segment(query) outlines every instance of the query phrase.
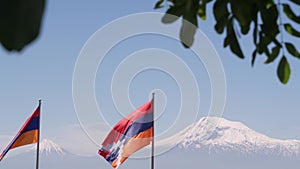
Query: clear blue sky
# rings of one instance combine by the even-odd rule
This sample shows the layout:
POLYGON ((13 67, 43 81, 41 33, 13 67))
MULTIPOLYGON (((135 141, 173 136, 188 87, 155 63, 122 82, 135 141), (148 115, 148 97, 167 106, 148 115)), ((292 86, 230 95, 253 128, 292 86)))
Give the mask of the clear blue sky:
MULTIPOLYGON (((39 38, 24 49, 21 53, 7 52, 1 46, 0 53, 0 76, 1 80, 0 91, 0 148, 2 149, 18 130, 25 120, 32 112, 38 104, 38 99, 43 99, 42 134, 43 138, 51 138, 64 146, 69 139, 64 138, 64 131, 75 129, 80 129, 73 104, 72 95, 72 79, 75 63, 81 49, 91 35, 106 24, 120 17, 141 12, 164 11, 164 10, 152 10, 156 0, 148 1, 135 1, 131 0, 115 1, 68 1, 48 0, 41 31, 39 38)), ((287 57, 291 64, 292 75, 288 85, 282 85, 276 77, 276 71, 278 60, 269 65, 263 65, 264 57, 258 57, 254 69, 250 64, 250 57, 240 60, 227 49, 223 49, 223 36, 217 35, 213 29, 214 24, 211 11, 208 11, 207 21, 199 23, 200 28, 208 37, 216 48, 219 54, 225 70, 227 85, 227 98, 224 117, 230 120, 240 121, 255 130, 272 137, 284 139, 300 139, 300 111, 300 92, 298 88, 300 84, 300 62, 292 57, 287 57)), ((149 36, 131 38, 113 49, 106 59, 104 66, 99 68, 96 79, 96 95, 99 106, 103 106, 103 110, 113 118, 107 120, 113 124, 120 117, 113 108, 109 85, 116 63, 121 62, 124 55, 129 55, 136 50, 154 47, 172 51, 185 61, 195 75, 201 92, 200 117, 206 115, 210 101, 210 86, 208 77, 202 63, 188 57, 189 51, 183 48, 179 42, 161 37, 149 36)), ((169 99, 166 113, 159 123, 163 130, 172 124, 173 116, 172 112, 178 102, 175 98, 179 97, 178 88, 171 77, 158 71, 149 71, 138 75, 132 82, 130 89, 130 96, 138 99, 132 103, 136 106, 145 103, 152 88, 160 88, 166 92, 169 99)), ((246 55, 251 56, 252 48, 249 37, 241 41, 246 55)), ((131 29, 129 25, 119 29, 131 29)), ((288 34, 284 36, 288 39, 288 34)), ((72 145, 68 148, 72 149, 72 145)))

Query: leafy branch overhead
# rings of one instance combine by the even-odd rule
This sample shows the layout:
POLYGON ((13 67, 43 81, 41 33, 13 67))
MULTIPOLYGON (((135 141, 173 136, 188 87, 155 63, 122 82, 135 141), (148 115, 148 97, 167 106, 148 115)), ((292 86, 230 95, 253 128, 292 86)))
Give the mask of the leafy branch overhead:
POLYGON ((0 0, 0 19, 1 23, 0 30, 0 42, 7 50, 11 51, 15 50, 20 51, 27 45, 37 38, 39 34, 42 19, 44 11, 45 4, 45 0, 0 0))
POLYGON ((163 7, 164 4, 167 4, 167 10, 165 15, 162 19, 162 22, 167 24, 172 23, 182 16, 182 24, 180 32, 180 37, 184 46, 188 48, 192 46, 196 29, 198 26, 198 18, 205 20, 207 4, 213 3, 213 13, 216 23, 214 27, 215 31, 219 34, 225 33, 223 47, 229 47, 232 52, 240 58, 246 58, 239 42, 240 34, 245 35, 252 34, 254 48, 252 54, 252 60, 251 64, 254 65, 257 55, 263 55, 266 57, 265 64, 268 64, 274 61, 281 53, 281 58, 277 68, 277 75, 280 81, 284 84, 288 82, 290 75, 290 67, 285 52, 286 51, 292 56, 300 59, 300 54, 293 43, 285 41, 284 36, 285 35, 291 36, 296 38, 300 38, 300 32, 296 29, 294 25, 299 26, 300 22, 300 15, 294 12, 294 10, 290 7, 290 3, 299 8, 300 4, 300 0, 290 0, 286 3, 276 2, 272 0, 160 0, 155 4, 155 9, 163 7), (188 26, 187 21, 193 24, 195 26, 188 26), (283 23, 283 17, 286 18, 287 22, 283 23))

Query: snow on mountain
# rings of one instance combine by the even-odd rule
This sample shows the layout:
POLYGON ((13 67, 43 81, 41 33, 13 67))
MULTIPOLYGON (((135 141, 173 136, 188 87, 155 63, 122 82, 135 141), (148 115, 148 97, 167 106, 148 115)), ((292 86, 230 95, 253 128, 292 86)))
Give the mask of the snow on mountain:
MULTIPOLYGON (((39 148, 40 153, 48 155, 53 154, 65 155, 66 153, 66 151, 61 148, 55 143, 51 140, 47 139, 43 139, 40 143, 39 148)), ((36 151, 36 149, 37 145, 36 145, 32 147, 31 147, 29 151, 36 151)))
POLYGON ((172 144, 176 143, 178 148, 182 149, 191 150, 197 150, 206 149, 210 152, 237 152, 245 154, 260 154, 282 156, 296 156, 300 155, 300 140, 283 140, 271 138, 257 132, 249 128, 243 124, 239 122, 234 122, 227 120, 223 118, 213 117, 204 117, 197 122, 191 125, 176 135, 168 139, 162 141, 158 144, 161 146, 168 144, 172 144))
MULTIPOLYGON (((95 168, 99 168, 99 166, 103 165, 104 161, 99 160, 100 157, 97 156, 91 157, 82 156, 70 153, 59 146, 51 140, 47 139, 43 139, 40 143, 40 149, 39 168, 44 169, 72 169, 95 168)), ((14 169, 23 168, 27 169, 31 168, 35 168, 36 154, 36 145, 24 152, 14 156, 8 157, 1 161, 0 168, 3 169, 14 169)), ((95 155, 97 155, 97 151, 95 151, 95 155)))

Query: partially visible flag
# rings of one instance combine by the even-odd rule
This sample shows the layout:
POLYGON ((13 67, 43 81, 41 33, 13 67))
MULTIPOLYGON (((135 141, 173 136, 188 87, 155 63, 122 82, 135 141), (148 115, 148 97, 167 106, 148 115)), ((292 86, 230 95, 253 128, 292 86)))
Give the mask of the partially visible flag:
POLYGON ((131 155, 135 152, 146 146, 150 144, 153 139, 153 108, 152 101, 150 101, 145 104, 118 122, 110 132, 102 144, 102 146, 98 153, 102 156, 111 164, 113 168, 117 168, 131 155))
POLYGON ((9 150, 22 146, 29 144, 36 143, 38 142, 39 136, 39 129, 40 111, 40 106, 37 107, 37 108, 31 116, 27 120, 20 130, 19 130, 17 134, 11 141, 7 147, 5 148, 0 156, 0 161, 2 160, 9 150))

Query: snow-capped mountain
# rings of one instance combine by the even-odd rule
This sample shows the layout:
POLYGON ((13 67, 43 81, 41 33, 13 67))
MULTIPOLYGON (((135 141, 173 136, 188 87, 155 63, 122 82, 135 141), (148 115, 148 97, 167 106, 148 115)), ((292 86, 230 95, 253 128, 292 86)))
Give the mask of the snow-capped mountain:
MULTIPOLYGON (((47 139, 43 139, 40 143, 39 148, 40 153, 48 155, 51 154, 55 154, 62 155, 66 154, 66 151, 64 150, 51 140, 47 139)), ((37 145, 36 145, 32 147, 28 150, 31 151, 36 151, 36 149, 37 145)))
POLYGON ((211 117, 204 117, 197 122, 191 125, 185 129, 181 132, 171 138, 165 140, 161 142, 161 145, 171 144, 177 143, 177 147, 181 149, 192 150, 201 150, 205 149, 211 152, 221 153, 219 152, 236 152, 244 154, 260 154, 280 156, 300 156, 300 140, 281 140, 268 137, 249 128, 243 124, 239 122, 234 122, 227 120, 223 118, 211 117))
MULTIPOLYGON (((39 162, 40 168, 45 169, 71 169, 94 168, 100 165, 101 161, 98 156, 93 157, 89 157, 73 154, 65 150, 59 146, 51 140, 47 139, 43 139, 40 143, 40 155, 39 162)), ((6 169, 29 168, 35 168, 36 156, 36 145, 31 147, 26 151, 22 153, 6 158, 0 163, 1 169, 6 169)), ((97 151, 95 149, 95 155, 97 155, 97 151)))
MULTIPOLYGON (((284 168, 293 169, 298 169, 300 162, 300 141, 294 140, 281 140, 271 138, 257 132, 238 122, 233 122, 220 118, 211 117, 207 118, 203 118, 196 122, 177 134, 165 140, 156 143, 155 149, 156 153, 162 146, 170 145, 174 148, 159 156, 155 156, 155 165, 159 168, 170 168, 175 169, 190 168, 229 169, 267 169, 265 168, 280 169, 284 168)), ((89 157, 76 155, 69 153, 49 139, 43 139, 40 144, 40 168, 47 169, 66 169, 70 168, 74 169, 91 168, 111 168, 108 162, 97 154, 97 150, 95 150, 95 156, 89 157)), ((29 151, 3 160, 0 165, 2 169, 31 168, 35 168, 36 147, 32 147, 29 151)), ((129 158, 120 168, 124 169, 143 168, 149 164, 149 158, 135 159, 129 158)))

